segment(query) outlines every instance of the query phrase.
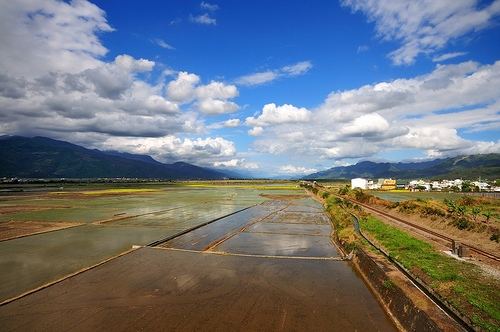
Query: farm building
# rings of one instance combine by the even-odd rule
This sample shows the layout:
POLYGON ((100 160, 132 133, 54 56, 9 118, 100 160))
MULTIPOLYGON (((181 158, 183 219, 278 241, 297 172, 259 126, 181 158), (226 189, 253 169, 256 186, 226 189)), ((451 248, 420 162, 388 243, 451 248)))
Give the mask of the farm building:
POLYGON ((351 188, 353 189, 355 188, 368 189, 368 183, 367 179, 361 178, 354 178, 356 179, 351 179, 351 188))

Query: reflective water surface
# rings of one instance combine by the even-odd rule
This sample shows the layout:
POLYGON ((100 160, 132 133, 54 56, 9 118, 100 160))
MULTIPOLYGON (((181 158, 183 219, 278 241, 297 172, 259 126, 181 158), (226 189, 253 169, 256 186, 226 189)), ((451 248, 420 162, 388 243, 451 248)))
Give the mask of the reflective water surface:
MULTIPOLYGON (((224 188, 179 190, 121 197, 102 197, 70 202, 62 200, 37 202, 52 208, 3 216, 4 220, 23 220, 85 222, 83 226, 0 242, 0 300, 7 299, 128 250, 133 245, 144 245, 218 218, 214 222, 161 244, 161 248, 140 248, 72 277, 0 307, 0 320, 4 330, 90 331, 95 330, 119 331, 130 330, 204 331, 208 330, 239 331, 396 331, 395 326, 348 263, 339 260, 340 255, 330 239, 331 225, 320 204, 306 196, 268 198, 259 196, 265 190, 224 188), (72 208, 60 209, 64 205, 72 208)), ((272 194, 286 196, 286 192, 272 190, 272 194)))

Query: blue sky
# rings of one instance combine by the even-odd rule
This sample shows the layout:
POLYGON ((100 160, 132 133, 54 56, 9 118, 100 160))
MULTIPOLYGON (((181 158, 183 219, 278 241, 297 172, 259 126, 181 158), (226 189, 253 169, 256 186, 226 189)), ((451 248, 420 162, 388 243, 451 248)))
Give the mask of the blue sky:
POLYGON ((70 1, 0 0, 0 91, 0 135, 44 136, 68 141, 90 148, 147 154, 162 162, 184 161, 202 166, 266 177, 297 177, 334 166, 351 164, 363 159, 409 161, 500 151, 500 1, 446 0, 382 1, 378 0, 304 1, 220 1, 120 0, 70 1))

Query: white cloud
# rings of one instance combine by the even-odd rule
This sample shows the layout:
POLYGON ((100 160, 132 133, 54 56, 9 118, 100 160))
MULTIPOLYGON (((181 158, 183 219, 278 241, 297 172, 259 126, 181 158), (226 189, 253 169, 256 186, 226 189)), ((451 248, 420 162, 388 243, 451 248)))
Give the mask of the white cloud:
POLYGON ((362 45, 358 47, 357 52, 358 53, 360 53, 365 52, 369 50, 369 47, 366 45, 362 45))
POLYGON ((210 84, 202 86, 197 87, 195 93, 197 98, 202 99, 209 98, 228 99, 233 98, 239 96, 239 92, 236 87, 237 86, 231 85, 226 85, 221 82, 212 81, 210 84))
POLYGON ((239 77, 235 80, 236 84, 247 86, 258 85, 264 84, 275 80, 282 77, 290 77, 302 75, 306 74, 313 66, 310 61, 302 61, 304 62, 299 62, 293 65, 285 66, 279 69, 275 70, 270 70, 262 72, 256 73, 251 74, 239 77))
POLYGON ((166 87, 165 92, 170 99, 178 103, 184 104, 192 102, 196 98, 198 101, 193 104, 194 109, 206 115, 218 115, 233 112, 241 108, 235 103, 223 99, 233 98, 239 95, 237 88, 233 85, 226 85, 220 82, 213 81, 207 85, 196 86, 200 81, 199 76, 185 72, 179 72, 177 79, 169 82, 166 87))
POLYGON ((414 63, 417 56, 421 54, 430 54, 442 49, 450 42, 489 27, 495 24, 494 19, 500 12, 500 1, 496 0, 490 4, 481 7, 478 0, 465 0, 461 1, 453 0, 431 1, 422 0, 392 1, 366 0, 342 0, 341 5, 351 7, 353 11, 361 11, 367 16, 369 21, 375 22, 375 27, 378 36, 385 40, 393 40, 401 42, 402 46, 388 55, 396 65, 406 64, 410 65, 414 63))
POLYGON ((145 106, 150 110, 160 113, 176 113, 180 111, 178 105, 166 100, 162 97, 157 95, 153 95, 146 98, 145 102, 145 106))
POLYGON ((208 13, 204 13, 206 14, 196 16, 190 15, 189 17, 190 21, 195 23, 202 24, 211 25, 209 24, 215 25, 217 24, 216 19, 210 17, 208 13))
MULTIPOLYGON (((105 18, 105 13, 93 4, 83 0, 70 2, 48 0, 44 1, 19 1, 3 3, 0 13, 0 39, 3 45, 0 54, 0 115, 2 119, 0 133, 14 135, 38 135, 90 144, 93 138, 103 141, 112 136, 158 137, 181 134, 206 134, 207 128, 194 112, 182 111, 176 101, 185 97, 191 100, 195 97, 195 87, 199 81, 199 76, 183 72, 166 88, 165 81, 171 71, 164 71, 154 86, 144 80, 144 74, 154 70, 155 62, 144 59, 137 59, 125 54, 116 56, 115 60, 107 63, 99 59, 108 52, 100 43, 97 35, 104 31, 112 31, 105 18), (167 89, 174 99, 165 98, 164 93, 167 89)), ((234 95, 234 88, 224 88, 214 83, 223 92, 234 95)))
POLYGON ((236 153, 236 149, 234 143, 218 137, 192 140, 187 138, 183 140, 174 136, 168 136, 157 138, 138 138, 134 139, 118 137, 112 137, 101 143, 94 146, 102 150, 117 150, 117 151, 151 155, 155 159, 162 162, 184 161, 198 164, 202 162, 206 165, 213 165, 215 161, 222 158, 233 157, 236 153))
POLYGON ((341 92, 332 92, 315 114, 323 121, 331 123, 345 123, 353 120, 361 115, 376 112, 389 121, 403 117, 419 116, 438 111, 463 107, 492 101, 499 98, 497 90, 493 87, 500 83, 500 62, 490 65, 481 66, 473 62, 466 62, 456 65, 437 65, 435 70, 428 74, 408 79, 399 79, 389 82, 384 82, 377 84, 364 86, 358 89, 341 92))
POLYGON ((166 89, 166 93, 169 98, 174 101, 182 103, 189 103, 194 99, 195 95, 195 86, 199 83, 200 79, 197 75, 181 71, 178 75, 177 79, 172 81, 167 84, 166 89))
POLYGON ((245 125, 250 126, 258 126, 262 127, 276 124, 289 123, 296 123, 305 122, 309 121, 312 117, 312 113, 304 108, 298 108, 291 105, 286 104, 282 106, 277 106, 273 103, 264 106, 262 114, 258 117, 250 117, 246 118, 245 125))
POLYGON ((331 167, 331 168, 336 167, 343 167, 352 165, 351 163, 344 161, 338 160, 336 161, 335 161, 331 167))
POLYGON ((247 131, 250 136, 260 136, 264 135, 265 130, 261 127, 255 127, 247 131))
POLYGON ((197 110, 206 115, 219 115, 227 113, 231 113, 239 110, 239 106, 233 102, 223 100, 208 98, 209 99, 204 99, 198 102, 194 103, 194 105, 197 109, 197 110))
POLYGON ((466 52, 454 52, 456 53, 451 53, 443 54, 439 56, 435 56, 432 60, 434 62, 439 62, 447 60, 453 58, 465 55, 468 53, 466 52))
POLYGON ((281 69, 282 73, 289 76, 296 76, 305 74, 308 71, 313 67, 310 61, 303 61, 290 66, 286 66, 281 69))
POLYGON ((235 128, 241 126, 242 124, 240 119, 230 119, 226 121, 225 121, 223 125, 224 127, 229 128, 235 128))
POLYGON ((95 58, 105 55, 108 50, 102 45, 97 36, 98 32, 108 32, 113 30, 107 23, 104 11, 87 1, 73 1, 69 3, 53 0, 44 1, 2 1, 2 9, 0 13, 0 44, 2 48, 0 55, 0 70, 5 70, 12 75, 25 77, 27 79, 32 79, 51 72, 61 71, 69 73, 77 73, 90 68, 94 68, 102 63, 95 58))
POLYGON ((243 76, 237 79, 236 82, 237 84, 242 85, 249 86, 254 85, 258 85, 273 81, 280 76, 277 73, 273 71, 265 71, 267 72, 256 73, 248 75, 243 76))
POLYGON ((245 158, 239 159, 235 158, 227 161, 218 162, 214 162, 213 166, 216 167, 241 168, 248 169, 255 169, 259 168, 257 164, 255 163, 247 162, 245 158))
POLYGON ((203 9, 214 11, 219 9, 219 6, 216 4, 212 4, 202 1, 200 5, 200 8, 203 9))
POLYGON ((172 46, 168 44, 164 41, 163 40, 158 38, 155 38, 151 41, 161 47, 167 49, 174 50, 176 49, 172 46))
POLYGON ((312 158, 322 158, 339 160, 343 158, 361 158, 373 156, 383 151, 412 149, 421 151, 429 156, 455 156, 468 152, 473 153, 500 152, 499 142, 473 141, 460 137, 458 129, 467 132, 493 130, 500 127, 500 93, 496 87, 500 85, 500 61, 490 65, 480 65, 474 62, 466 62, 455 65, 437 65, 434 71, 424 75, 406 79, 400 79, 364 86, 354 90, 332 92, 322 105, 311 111, 304 112, 303 116, 287 120, 275 105, 270 104, 261 115, 248 118, 244 125, 255 126, 272 126, 272 130, 267 132, 265 138, 255 140, 253 145, 254 151, 279 155, 300 155, 312 158))
POLYGON ((314 173, 318 171, 315 169, 307 169, 304 167, 297 167, 290 165, 286 165, 288 166, 281 166, 278 171, 280 172, 278 173, 297 174, 305 174, 314 173))
POLYGON ((385 132, 389 129, 390 125, 383 117, 376 113, 369 114, 363 115, 357 118, 353 121, 343 126, 340 131, 341 135, 352 136, 367 136, 376 135, 385 132))

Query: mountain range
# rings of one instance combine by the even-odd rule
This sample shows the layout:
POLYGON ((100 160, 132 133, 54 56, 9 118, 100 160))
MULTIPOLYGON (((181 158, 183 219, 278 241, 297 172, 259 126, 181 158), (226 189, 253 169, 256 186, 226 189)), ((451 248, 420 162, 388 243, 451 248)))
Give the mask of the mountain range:
POLYGON ((445 159, 437 159, 432 161, 417 163, 391 163, 387 162, 377 163, 369 161, 365 161, 359 162, 355 165, 334 167, 323 171, 308 175, 303 179, 325 179, 356 178, 360 177, 372 179, 381 178, 406 179, 434 179, 434 180, 463 178, 463 179, 474 180, 480 177, 492 180, 500 178, 500 154, 496 153, 456 157, 445 159))
POLYGON ((163 164, 146 155, 138 155, 113 151, 103 152, 95 149, 91 150, 68 142, 42 137, 29 138, 16 136, 5 136, 0 139, 0 177, 37 178, 121 178, 190 179, 223 179, 233 176, 213 170, 181 162, 170 164, 163 164))
MULTIPOLYGON (((149 156, 113 151, 100 151, 96 149, 89 149, 67 142, 44 137, 37 137, 31 138, 16 136, 2 136, 0 140, 0 177, 35 178, 124 178, 159 179, 211 179, 242 178, 246 176, 231 172, 221 172, 183 162, 168 164, 161 163, 149 156)), ((323 171, 307 175, 303 179, 334 179, 363 177, 372 179, 381 178, 408 179, 453 179, 460 178, 472 180, 481 177, 485 179, 494 180, 500 178, 500 153, 466 156, 415 163, 399 163, 363 161, 359 162, 355 165, 334 167, 323 171)))

